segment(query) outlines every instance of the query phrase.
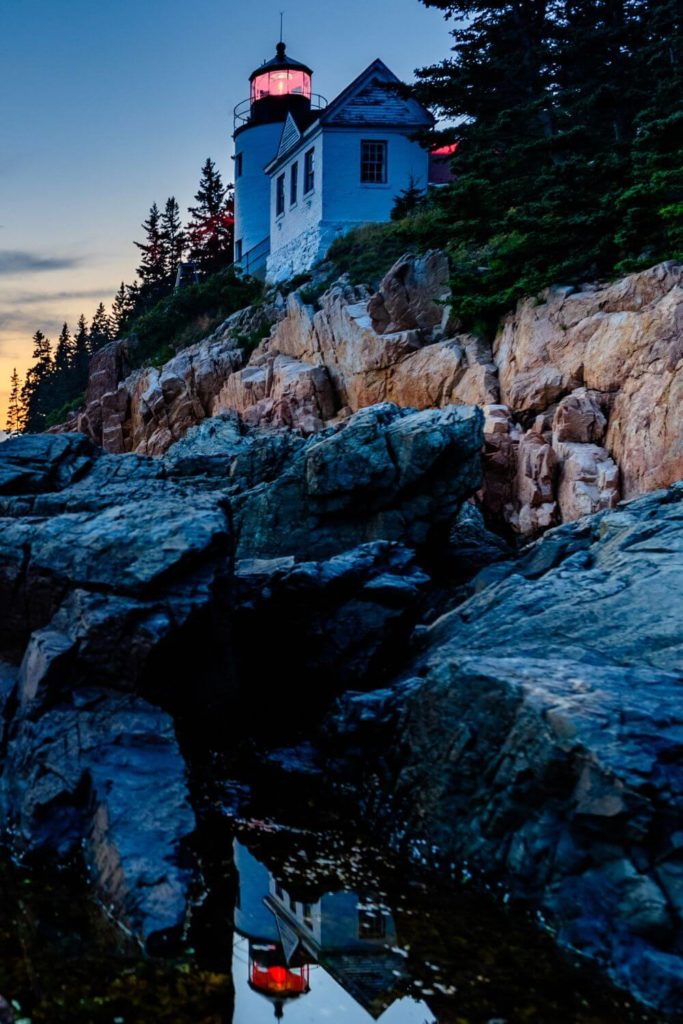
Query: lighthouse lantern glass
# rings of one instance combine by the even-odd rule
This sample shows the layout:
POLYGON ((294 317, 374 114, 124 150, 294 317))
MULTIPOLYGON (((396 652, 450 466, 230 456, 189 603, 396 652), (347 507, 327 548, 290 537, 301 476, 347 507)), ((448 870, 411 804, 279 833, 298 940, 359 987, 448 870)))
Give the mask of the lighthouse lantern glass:
POLYGON ((311 99, 311 76, 305 72, 300 70, 284 69, 265 72, 254 79, 251 85, 251 103, 272 96, 298 95, 311 99))

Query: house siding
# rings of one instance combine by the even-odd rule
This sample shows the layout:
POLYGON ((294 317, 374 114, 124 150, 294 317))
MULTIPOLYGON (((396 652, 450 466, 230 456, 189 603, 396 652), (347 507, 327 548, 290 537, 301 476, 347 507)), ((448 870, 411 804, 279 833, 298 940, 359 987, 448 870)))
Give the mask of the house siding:
POLYGON ((350 129, 332 128, 325 132, 325 159, 328 172, 324 190, 323 220, 331 222, 346 222, 349 227, 364 223, 389 220, 396 196, 408 185, 412 176, 419 187, 427 189, 428 155, 419 144, 410 140, 407 135, 395 130, 358 128, 350 129), (361 140, 387 141, 387 184, 363 184, 360 180, 361 140))
POLYGON ((426 189, 428 181, 428 154, 419 144, 397 129, 339 128, 326 126, 297 148, 289 160, 279 164, 271 179, 271 251, 267 266, 267 279, 272 283, 278 283, 308 270, 325 255, 334 239, 362 223, 389 221, 396 196, 413 178, 418 186, 426 189), (360 180, 361 140, 387 141, 387 182, 380 184, 363 184, 360 180), (276 180, 284 173, 288 182, 292 164, 299 160, 299 200, 293 208, 287 200, 283 216, 276 215, 276 180), (302 195, 304 154, 315 146, 315 190, 308 196, 302 195))
POLYGON ((271 250, 267 265, 267 279, 274 284, 300 273, 300 267, 307 269, 315 263, 321 253, 322 238, 324 165, 324 146, 322 132, 318 132, 297 149, 292 157, 278 166, 271 178, 270 213, 271 250), (291 167, 294 162, 299 162, 298 183, 298 198, 295 206, 290 203, 289 191, 286 187, 285 213, 281 216, 277 215, 276 199, 277 195, 277 178, 284 174, 286 185, 291 179, 291 167), (311 193, 304 195, 304 155, 312 147, 315 151, 315 187, 311 193))

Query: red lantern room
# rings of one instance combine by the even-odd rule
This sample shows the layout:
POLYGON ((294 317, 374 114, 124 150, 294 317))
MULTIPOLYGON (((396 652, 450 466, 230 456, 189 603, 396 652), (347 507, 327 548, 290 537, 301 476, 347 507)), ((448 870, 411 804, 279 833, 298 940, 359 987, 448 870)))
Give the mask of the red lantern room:
POLYGON ((276 56, 253 72, 250 77, 251 91, 250 89, 251 120, 258 122, 276 120, 284 120, 287 111, 303 114, 310 112, 312 95, 312 71, 307 65, 287 57, 285 43, 279 42, 276 48, 276 56))
POLYGON ((302 958, 298 959, 298 963, 287 964, 283 950, 281 945, 250 942, 249 983, 250 987, 268 1000, 274 1005, 276 1018, 281 1019, 285 1002, 307 994, 310 990, 310 965, 302 958))

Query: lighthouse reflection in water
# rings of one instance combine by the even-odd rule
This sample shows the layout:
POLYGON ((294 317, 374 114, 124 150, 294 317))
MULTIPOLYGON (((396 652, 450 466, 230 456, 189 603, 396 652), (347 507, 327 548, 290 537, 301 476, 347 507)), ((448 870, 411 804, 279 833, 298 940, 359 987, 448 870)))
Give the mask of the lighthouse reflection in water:
POLYGON ((235 987, 234 1024, 264 1024, 282 1018, 295 1024, 312 1024, 325 1020, 362 1024, 378 1020, 382 1024, 434 1024, 434 1016, 426 1004, 399 993, 405 959, 397 946, 395 926, 390 912, 351 891, 317 892, 309 887, 305 877, 287 882, 287 888, 243 845, 235 840, 235 863, 239 873, 239 892, 236 906, 233 975, 235 987))

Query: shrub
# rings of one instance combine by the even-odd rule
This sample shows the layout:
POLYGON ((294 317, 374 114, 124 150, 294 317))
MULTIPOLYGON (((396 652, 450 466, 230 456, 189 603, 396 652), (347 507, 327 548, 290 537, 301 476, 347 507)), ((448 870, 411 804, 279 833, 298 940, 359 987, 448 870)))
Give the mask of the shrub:
POLYGON ((133 353, 134 363, 139 366, 146 362, 157 362, 162 352, 178 350, 201 339, 233 313, 252 304, 262 296, 264 286, 253 278, 237 276, 231 268, 217 274, 198 284, 182 289, 163 299, 131 323, 128 332, 136 336, 139 342, 133 353))

